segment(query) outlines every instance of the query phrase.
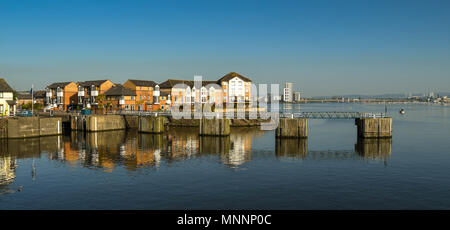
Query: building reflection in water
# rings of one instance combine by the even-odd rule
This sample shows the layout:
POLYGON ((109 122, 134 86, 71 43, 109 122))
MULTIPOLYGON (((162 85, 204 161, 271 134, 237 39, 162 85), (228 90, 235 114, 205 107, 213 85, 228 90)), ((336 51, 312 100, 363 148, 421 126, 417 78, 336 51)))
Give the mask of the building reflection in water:
POLYGON ((15 171, 16 167, 17 169, 17 161, 15 157, 7 156, 0 154, 0 194, 2 194, 6 190, 8 185, 14 182, 15 176, 16 178, 15 171))
POLYGON ((389 159, 391 155, 392 151, 392 138, 358 138, 357 142, 355 145, 355 150, 357 154, 365 158, 372 159, 389 159))
POLYGON ((170 147, 167 153, 168 158, 173 160, 189 158, 195 156, 212 155, 216 155, 220 156, 221 162, 232 167, 236 167, 245 163, 251 160, 252 137, 261 136, 265 133, 258 128, 250 128, 231 128, 233 129, 230 136, 224 137, 204 136, 198 137, 198 129, 194 128, 178 128, 169 130, 170 147))
POLYGON ((276 156, 279 157, 300 158, 306 158, 308 153, 308 139, 302 138, 276 138, 276 144, 275 148, 276 156))
POLYGON ((127 170, 134 170, 140 167, 158 165, 161 159, 161 152, 166 146, 166 139, 165 135, 140 134, 136 132, 116 131, 110 131, 106 132, 89 133, 75 132, 71 132, 70 141, 65 142, 64 147, 65 154, 63 159, 74 164, 80 162, 86 166, 91 166, 105 169, 106 172, 111 172, 117 165, 121 165, 125 166, 127 170))
MULTIPOLYGON (((68 135, 12 140, 0 140, 0 184, 10 183, 15 177, 14 171, 17 166, 17 159, 26 158, 40 158, 43 153, 53 160, 59 160, 75 167, 81 166, 91 168, 99 168, 111 173, 116 167, 123 167, 127 170, 136 170, 141 167, 158 167, 162 161, 167 163, 196 157, 207 156, 218 157, 222 163, 231 167, 238 167, 252 160, 252 140, 266 133, 258 128, 247 128, 233 128, 230 137, 218 137, 198 136, 197 128, 172 128, 167 133, 158 135, 152 134, 144 134, 133 131, 115 131, 92 133, 72 132, 68 135)), ((308 151, 308 139, 291 139, 277 138, 275 142, 275 153, 277 157, 317 159, 348 158, 362 157, 366 159, 388 159, 392 152, 392 139, 358 139, 354 150, 344 151, 308 151)))

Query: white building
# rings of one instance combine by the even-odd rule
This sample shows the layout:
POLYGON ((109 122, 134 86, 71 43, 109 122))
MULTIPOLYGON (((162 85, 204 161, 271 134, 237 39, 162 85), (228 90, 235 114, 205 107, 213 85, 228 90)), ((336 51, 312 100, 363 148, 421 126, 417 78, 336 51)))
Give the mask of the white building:
POLYGON ((295 92, 294 95, 294 101, 297 102, 301 101, 301 93, 299 92, 295 92))
POLYGON ((293 100, 293 83, 286 82, 285 85, 285 86, 283 90, 283 101, 286 102, 292 102, 293 100))
POLYGON ((251 85, 252 81, 248 78, 234 72, 231 72, 218 80, 218 84, 219 83, 223 89, 224 102, 249 102, 251 95, 251 85))
POLYGON ((16 109, 16 101, 14 100, 13 93, 13 89, 9 86, 5 80, 0 78, 0 116, 6 116, 15 115, 16 109))

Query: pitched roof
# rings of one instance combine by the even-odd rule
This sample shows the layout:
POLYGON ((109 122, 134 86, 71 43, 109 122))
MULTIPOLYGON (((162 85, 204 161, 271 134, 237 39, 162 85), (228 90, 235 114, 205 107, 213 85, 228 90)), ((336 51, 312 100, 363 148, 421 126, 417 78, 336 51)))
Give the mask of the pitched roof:
POLYGON ((145 80, 138 80, 130 79, 128 80, 134 84, 134 85, 139 86, 149 87, 153 87, 157 84, 153 81, 145 80))
POLYGON ((185 80, 168 79, 168 80, 164 82, 159 84, 160 89, 170 89, 174 87, 175 85, 180 84, 184 84, 189 86, 192 87, 194 82, 193 81, 185 80))
POLYGON ((109 80, 91 80, 93 81, 89 81, 79 82, 79 85, 85 87, 89 87, 93 85, 98 87, 99 86, 109 80))
POLYGON ((240 78, 246 82, 251 82, 251 80, 250 79, 239 74, 235 72, 231 72, 229 73, 218 80, 220 82, 224 81, 228 81, 234 78, 235 77, 236 77, 240 78))
MULTIPOLYGON (((184 84, 192 88, 195 86, 195 81, 191 80, 182 80, 170 79, 166 81, 160 84, 159 83, 160 89, 170 89, 174 87, 175 85, 180 84, 184 84)), ((205 86, 211 84, 216 84, 219 82, 215 81, 202 81, 202 86, 205 86)))
POLYGON ((3 78, 0 78, 0 92, 12 92, 14 91, 3 78))
POLYGON ((167 92, 164 92, 164 91, 160 93, 160 96, 167 96, 171 93, 167 92))
POLYGON ((136 96, 136 93, 133 91, 129 89, 124 87, 121 85, 117 85, 111 88, 107 91, 105 93, 106 96, 136 96))
POLYGON ((34 93, 34 97, 37 98, 45 98, 46 96, 46 91, 41 90, 33 92, 34 93))
POLYGON ((24 93, 20 94, 17 94, 17 99, 21 99, 24 100, 28 99, 30 100, 32 99, 32 95, 28 93, 27 94, 23 94, 24 93))
POLYGON ((62 88, 63 88, 73 82, 56 82, 58 83, 54 83, 48 86, 47 88, 51 89, 55 89, 59 87, 62 88))

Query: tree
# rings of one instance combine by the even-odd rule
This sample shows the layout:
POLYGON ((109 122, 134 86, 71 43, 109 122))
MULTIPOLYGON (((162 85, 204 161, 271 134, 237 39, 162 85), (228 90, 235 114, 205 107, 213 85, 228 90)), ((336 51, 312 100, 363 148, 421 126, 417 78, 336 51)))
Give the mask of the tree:
POLYGON ((106 98, 107 97, 103 94, 101 94, 97 97, 98 103, 99 101, 98 108, 103 109, 103 103, 106 98))

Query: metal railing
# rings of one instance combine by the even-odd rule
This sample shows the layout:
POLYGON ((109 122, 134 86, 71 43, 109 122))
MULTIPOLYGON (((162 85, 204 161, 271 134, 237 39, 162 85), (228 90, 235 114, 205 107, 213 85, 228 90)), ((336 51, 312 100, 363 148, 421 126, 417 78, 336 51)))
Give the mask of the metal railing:
POLYGON ((126 115, 143 116, 163 116, 170 117, 172 113, 168 112, 157 112, 139 111, 107 111, 106 114, 109 115, 126 115))
MULTIPOLYGON (((368 118, 385 118, 387 114, 383 113, 375 113, 353 112, 301 112, 297 113, 266 113, 262 116, 258 114, 257 118, 264 118, 264 119, 272 117, 273 118, 297 118, 320 119, 345 119, 368 118)), ((171 112, 157 112, 135 111, 107 111, 106 114, 111 115, 124 115, 147 116, 161 116, 170 117, 172 116, 171 112)), ((211 112, 209 113, 202 113, 202 117, 212 118, 214 117, 218 117, 218 113, 211 112)), ((228 117, 234 112, 224 112, 221 117, 228 117)), ((244 118, 248 119, 251 118, 248 113, 245 113, 244 118)), ((238 113, 234 113, 234 118, 239 118, 238 113)), ((194 117, 194 114, 191 115, 194 117)))
POLYGON ((352 112, 302 112, 298 113, 284 113, 280 114, 280 117, 285 118, 299 118, 318 119, 346 119, 367 118, 382 118, 386 117, 386 113, 372 113, 352 112))

